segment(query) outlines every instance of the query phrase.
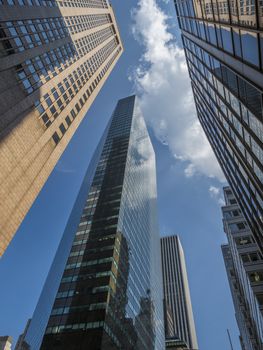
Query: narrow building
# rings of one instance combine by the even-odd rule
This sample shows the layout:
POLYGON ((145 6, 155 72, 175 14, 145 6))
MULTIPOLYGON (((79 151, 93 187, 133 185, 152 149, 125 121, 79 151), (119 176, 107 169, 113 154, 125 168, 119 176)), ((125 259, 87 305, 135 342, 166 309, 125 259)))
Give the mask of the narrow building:
POLYGON ((183 249, 179 237, 174 235, 161 238, 161 253, 162 263, 163 285, 165 309, 164 318, 165 316, 166 334, 166 349, 187 348, 198 350, 198 346, 195 327, 188 281, 185 259, 183 249))

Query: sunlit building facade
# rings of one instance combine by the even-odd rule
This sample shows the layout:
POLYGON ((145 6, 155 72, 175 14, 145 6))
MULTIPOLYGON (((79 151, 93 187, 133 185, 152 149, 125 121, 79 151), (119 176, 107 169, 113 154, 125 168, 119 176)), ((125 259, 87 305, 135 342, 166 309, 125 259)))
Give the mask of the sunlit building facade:
POLYGON ((0 180, 1 184, 0 221, 0 257, 6 248, 67 145, 116 63, 123 50, 113 11, 107 0, 0 0, 0 159, 1 165, 0 180))
POLYGON ((198 117, 237 200, 259 246, 263 249, 263 113, 262 102, 263 80, 263 4, 261 0, 246 1, 236 0, 176 0, 175 4, 193 90, 198 117))
POLYGON ((157 222, 155 154, 141 113, 137 105, 135 95, 119 101, 91 163, 73 210, 35 312, 30 325, 31 329, 26 338, 29 343, 36 344, 35 334, 38 330, 40 322, 44 334, 43 341, 30 349, 61 349, 74 350, 78 343, 78 349, 96 349, 109 350, 113 349, 164 350, 163 304, 160 241, 157 222))
POLYGON ((222 208, 224 229, 227 236, 228 244, 222 246, 222 250, 228 278, 234 305, 236 318, 240 333, 240 341, 243 350, 263 350, 263 257, 254 239, 230 187, 226 187, 224 191, 226 205, 222 208))
POLYGON ((185 260, 184 253, 179 237, 174 235, 161 238, 161 249, 162 269, 163 281, 164 301, 165 305, 164 310, 165 323, 166 349, 185 348, 198 350, 198 345, 192 307, 185 260))

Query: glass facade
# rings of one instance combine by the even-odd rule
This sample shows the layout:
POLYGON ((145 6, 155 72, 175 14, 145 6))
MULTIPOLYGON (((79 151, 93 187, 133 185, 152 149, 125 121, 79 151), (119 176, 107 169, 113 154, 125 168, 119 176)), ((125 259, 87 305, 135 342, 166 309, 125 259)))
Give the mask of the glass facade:
POLYGON ((230 188, 224 188, 226 206, 222 207, 224 228, 228 241, 228 245, 223 245, 222 250, 234 304, 236 317, 240 333, 240 337, 242 349, 247 350, 261 350, 263 346, 263 256, 260 251, 243 216, 235 198, 230 188))
POLYGON ((190 76, 199 119, 221 166, 259 246, 263 249, 263 113, 262 103, 263 79, 262 69, 263 37, 263 3, 258 0, 247 2, 240 0, 231 1, 209 0, 176 0, 175 4, 190 76))
POLYGON ((71 249, 59 248, 57 257, 62 249, 64 274, 56 274, 56 283, 52 293, 52 310, 47 310, 50 314, 42 344, 41 350, 54 348, 59 349, 76 349, 76 343, 79 349, 146 349, 164 349, 164 335, 162 301, 162 288, 159 233, 156 218, 156 189, 155 156, 143 118, 137 105, 135 95, 119 101, 111 119, 100 156, 92 166, 96 168, 86 199, 75 205, 82 207, 78 214, 78 227, 69 227, 69 232, 71 249))
POLYGON ((107 128, 94 154, 87 171, 76 200, 68 221, 59 246, 43 288, 39 300, 28 328, 26 334, 24 341, 24 347, 28 346, 28 349, 33 350, 39 350, 45 330, 57 291, 73 241, 75 233, 79 224, 79 219, 86 201, 87 193, 89 192, 98 161, 101 154, 107 131, 107 128))

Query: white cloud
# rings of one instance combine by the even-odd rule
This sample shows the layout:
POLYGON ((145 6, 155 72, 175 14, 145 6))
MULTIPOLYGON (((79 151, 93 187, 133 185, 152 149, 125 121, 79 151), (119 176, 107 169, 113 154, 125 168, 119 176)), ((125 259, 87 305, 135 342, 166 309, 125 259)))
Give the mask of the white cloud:
POLYGON ((225 204, 225 202, 221 194, 221 192, 220 188, 214 186, 210 186, 209 189, 209 193, 211 197, 212 198, 216 200, 220 206, 226 205, 225 204))
POLYGON ((138 5, 132 12, 134 22, 133 29, 133 33, 136 39, 144 45, 144 52, 141 58, 141 62, 139 66, 135 68, 133 74, 130 78, 135 82, 135 88, 140 97, 141 108, 148 125, 151 125, 158 139, 168 146, 175 158, 186 162, 185 176, 190 177, 197 173, 212 177, 217 177, 220 181, 224 181, 224 177, 201 127, 196 115, 192 93, 185 59, 184 52, 178 45, 173 36, 169 31, 167 21, 168 17, 158 6, 155 0, 139 0, 138 5))

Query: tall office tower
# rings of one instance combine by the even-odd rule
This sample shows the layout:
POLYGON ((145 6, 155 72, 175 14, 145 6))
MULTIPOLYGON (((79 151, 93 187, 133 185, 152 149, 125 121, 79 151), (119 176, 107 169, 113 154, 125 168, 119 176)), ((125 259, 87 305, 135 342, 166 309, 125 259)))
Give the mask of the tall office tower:
POLYGON ((224 228, 228 240, 228 244, 222 246, 222 250, 231 291, 234 304, 236 317, 240 332, 240 339, 243 350, 263 350, 263 257, 243 216, 231 189, 228 187, 224 189, 226 205, 222 208, 224 228))
POLYGON ((163 307, 160 242, 156 219, 156 181, 155 156, 143 118, 137 105, 135 95, 119 101, 106 131, 91 162, 74 207, 30 325, 25 339, 32 349, 62 349, 83 349, 136 349, 141 350, 164 349, 163 307), (43 335, 42 331, 46 331, 41 346, 39 342, 43 335))
POLYGON ((1 190, 0 213, 0 256, 2 255, 13 236, 70 140, 110 73, 123 50, 113 11, 107 0, 0 0, 0 154, 1 170, 0 174, 1 190))
POLYGON ((171 310, 164 315, 166 316, 165 324, 171 323, 169 320, 169 313, 171 313, 174 327, 172 337, 170 330, 168 335, 166 331, 166 349, 170 348, 170 345, 181 347, 182 346, 193 349, 198 349, 198 346, 192 309, 185 259, 183 249, 179 237, 175 235, 164 237, 161 238, 161 252, 162 264, 163 284, 165 307, 166 310, 171 310))
POLYGON ((239 0, 176 0, 175 4, 189 71, 199 119, 219 162, 252 231, 254 237, 263 251, 263 113, 262 102, 263 80, 263 4, 261 0, 247 2, 239 0))

